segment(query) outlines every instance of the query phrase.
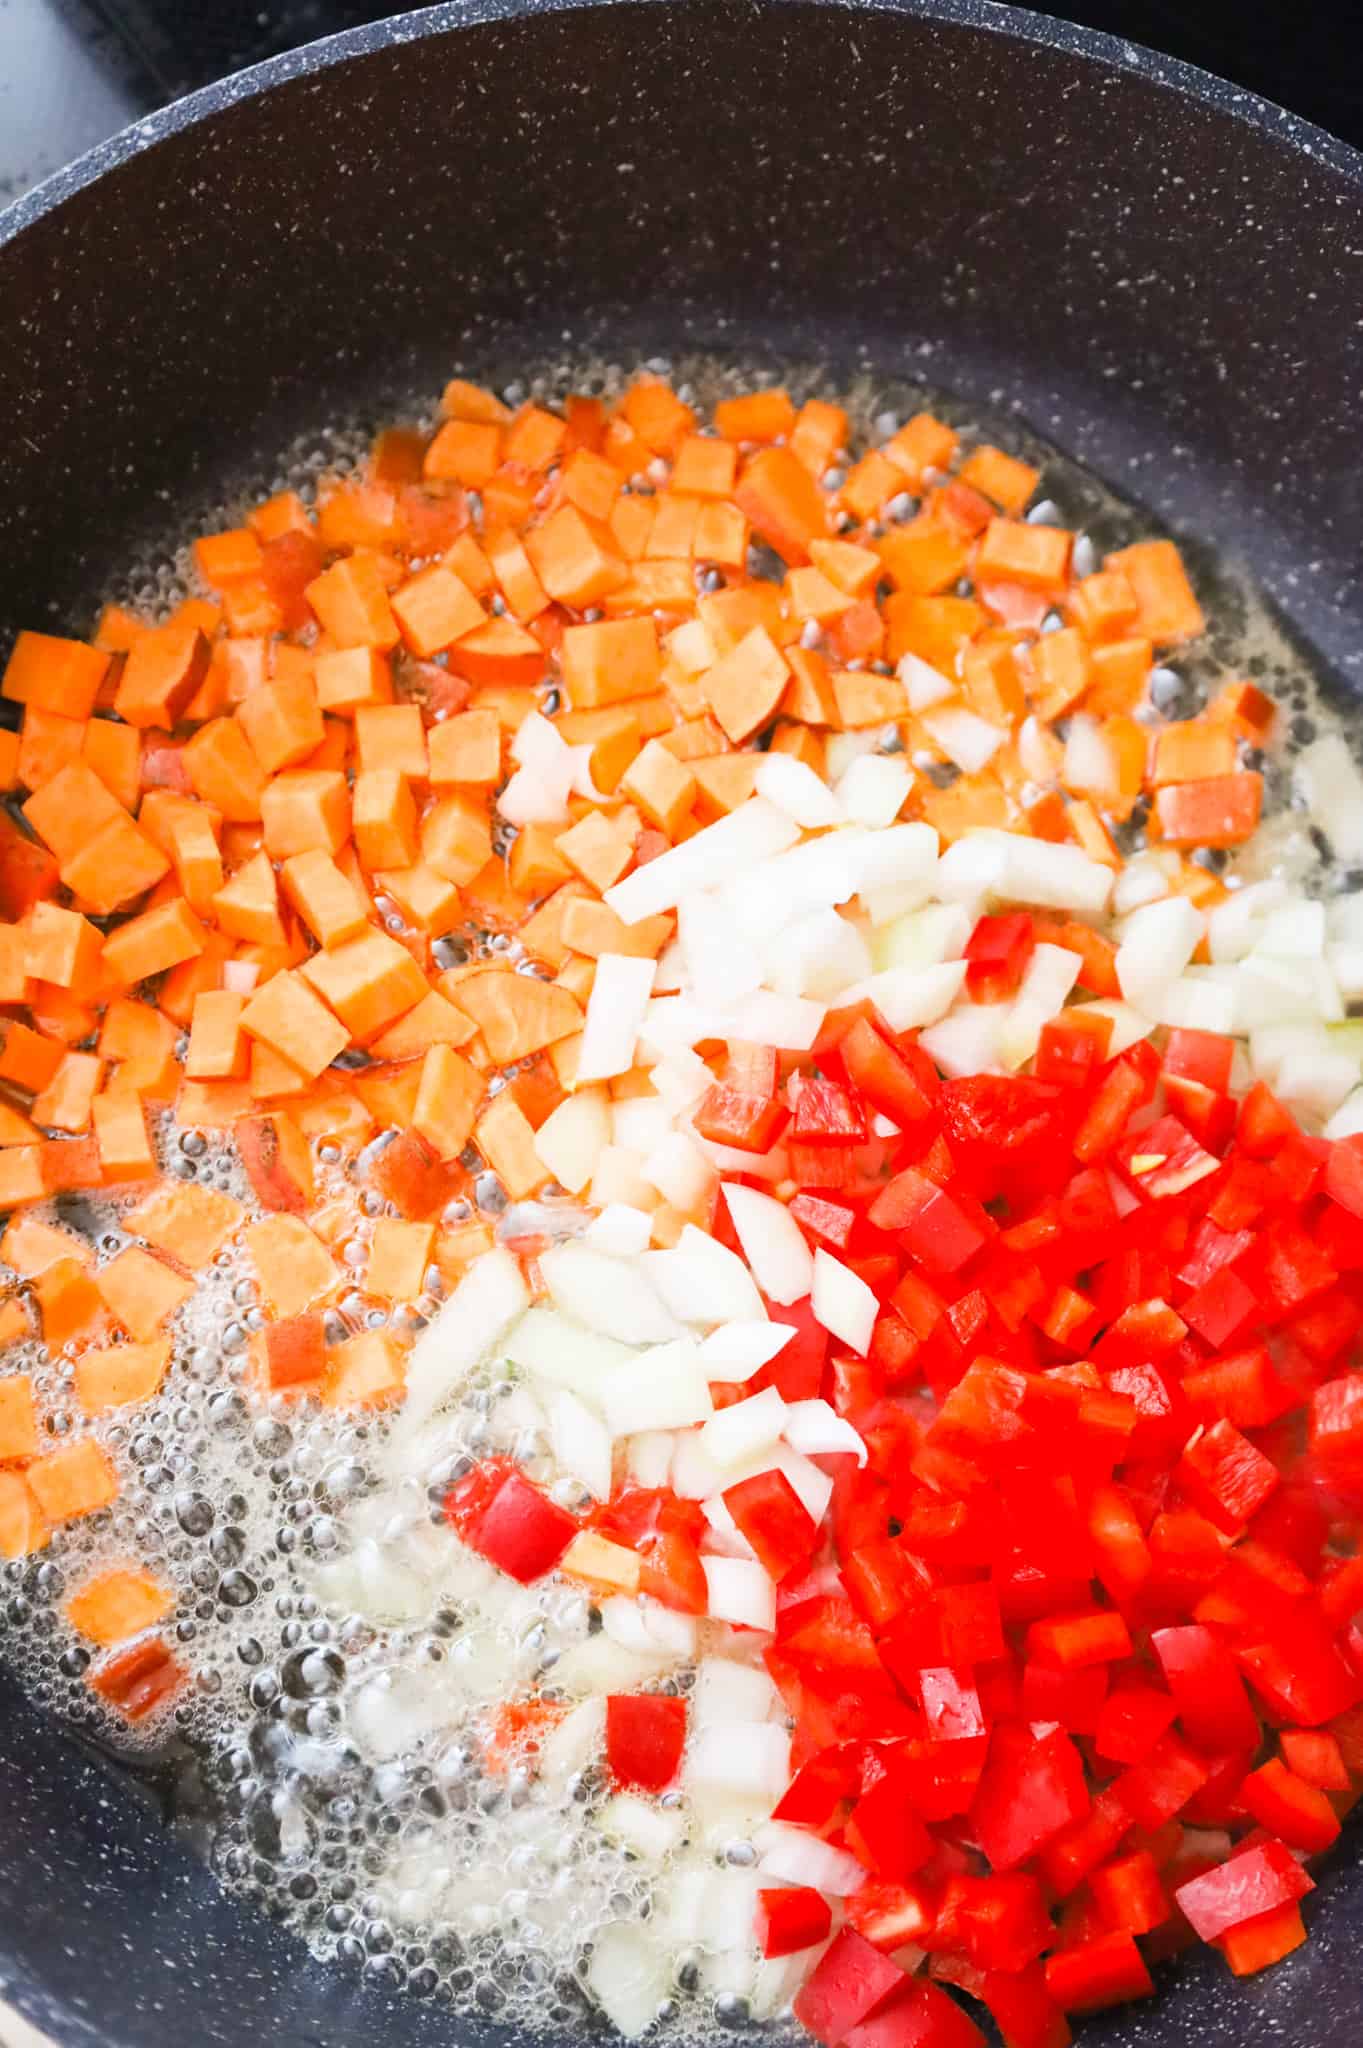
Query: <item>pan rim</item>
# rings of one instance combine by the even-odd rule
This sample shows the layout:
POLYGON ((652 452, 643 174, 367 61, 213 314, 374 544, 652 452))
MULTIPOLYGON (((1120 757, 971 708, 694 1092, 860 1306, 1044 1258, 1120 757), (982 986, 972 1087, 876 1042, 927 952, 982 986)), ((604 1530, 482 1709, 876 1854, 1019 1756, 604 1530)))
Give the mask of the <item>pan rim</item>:
MULTIPOLYGON (((685 0, 441 0, 436 4, 311 41, 195 90, 119 130, 48 176, 0 212, 0 250, 92 184, 165 141, 242 101, 252 100, 293 81, 382 51, 496 21, 630 5, 685 6, 685 0)), ((1154 85, 1229 117, 1274 144, 1321 165, 1363 192, 1363 152, 1299 115, 1200 66, 1165 55, 1141 43, 1000 0, 762 0, 766 6, 904 16, 944 26, 973 29, 1036 47, 1067 52, 1101 70, 1150 80, 1154 85)))

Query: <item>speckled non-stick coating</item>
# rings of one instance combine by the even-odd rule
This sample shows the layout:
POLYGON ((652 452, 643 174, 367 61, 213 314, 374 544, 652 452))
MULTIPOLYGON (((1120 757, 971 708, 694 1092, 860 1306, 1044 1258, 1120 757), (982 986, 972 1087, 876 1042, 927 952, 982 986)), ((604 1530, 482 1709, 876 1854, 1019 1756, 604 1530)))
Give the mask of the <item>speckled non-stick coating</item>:
MULTIPOLYGON (((831 378, 867 362, 1005 404, 1175 526, 1211 535, 1247 564, 1343 682, 1363 691, 1363 159, 1318 131, 1197 72, 1110 39, 976 0, 897 0, 881 7, 777 0, 602 0, 590 6, 480 0, 398 18, 278 60, 152 117, 0 214, 0 647, 16 627, 86 623, 100 583, 142 540, 173 536, 310 422, 430 395, 454 366, 531 364, 592 346, 620 356, 691 346, 826 360, 831 378)), ((0 1992, 64 2043, 143 2048, 374 2042, 405 2048, 472 2037, 448 2012, 358 1989, 221 1894, 172 1830, 0 1686, 0 1992)), ((1215 1957, 1178 1967, 1159 2002, 1102 2019, 1085 2038, 1111 2048, 1352 2048, 1363 2039, 1363 1875, 1348 1845, 1322 1880, 1311 1945, 1264 1979, 1234 1986, 1215 1957)))

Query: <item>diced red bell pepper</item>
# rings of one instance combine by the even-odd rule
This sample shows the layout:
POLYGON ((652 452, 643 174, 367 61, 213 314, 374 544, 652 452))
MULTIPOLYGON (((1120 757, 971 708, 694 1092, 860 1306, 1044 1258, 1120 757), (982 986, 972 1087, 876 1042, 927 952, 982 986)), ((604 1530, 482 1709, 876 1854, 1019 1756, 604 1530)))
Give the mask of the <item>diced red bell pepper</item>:
POLYGON ((912 1805, 898 1750, 883 1756, 883 1774, 860 1796, 845 1826, 848 1847, 877 1878, 903 1884, 930 1859, 936 1846, 912 1805))
POLYGON ((1179 1195, 1219 1170, 1220 1161, 1197 1141, 1175 1115, 1166 1115, 1134 1134, 1127 1133, 1111 1149, 1111 1155, 1132 1186, 1147 1200, 1160 1201, 1179 1195))
POLYGON ((846 1076, 873 1107, 891 1120, 906 1135, 927 1130, 935 1118, 936 1085, 926 1085, 924 1073, 864 1017, 853 1024, 838 1046, 838 1055, 846 1076))
POLYGON ((1151 1636, 1151 1646, 1177 1709, 1179 1721, 1188 1740, 1204 1752, 1218 1748, 1254 1750, 1259 1744, 1259 1723, 1232 1655, 1208 1628, 1196 1624, 1154 1630, 1151 1636))
POLYGON ((742 1091, 723 1082, 716 1082, 708 1089, 694 1112, 693 1123, 698 1134, 712 1142, 755 1154, 761 1154, 771 1150, 790 1115, 780 1097, 770 1097, 742 1091))
POLYGON ((862 1744, 848 1743, 823 1751, 800 1767, 773 1810, 773 1819, 822 1830, 832 1820, 841 1805, 858 1794, 861 1782, 862 1744))
POLYGON ((1223 1095, 1229 1090, 1235 1042, 1227 1036, 1196 1029, 1179 1027, 1169 1030, 1162 1061, 1165 1074, 1178 1076, 1195 1082, 1223 1095))
POLYGON ((1028 1631, 1027 1650, 1029 1655, 1066 1670, 1119 1661, 1131 1655, 1132 1643, 1127 1624, 1121 1615, 1112 1609, 1094 1609, 1080 1613, 1055 1615, 1034 1622, 1028 1631))
POLYGON ((831 1079, 815 1076, 802 1079, 795 1101, 792 1135, 802 1145, 848 1145, 863 1142, 869 1133, 866 1105, 856 1092, 831 1079))
POLYGON ((870 1206, 869 1219, 877 1229, 899 1232, 903 1248, 933 1274, 956 1273, 988 1242, 995 1226, 977 1203, 959 1201, 913 1167, 896 1176, 870 1206))
POLYGON ((792 1304, 766 1303, 771 1319, 795 1330, 795 1334, 748 1384, 754 1393, 773 1386, 787 1402, 818 1398, 822 1394, 829 1343, 829 1332, 815 1319, 810 1297, 803 1297, 792 1304))
POLYGON ((1351 1786, 1350 1772, 1337 1737, 1327 1730, 1283 1729, 1278 1736, 1285 1764, 1294 1774, 1308 1784, 1325 1791, 1349 1791, 1351 1786))
POLYGON ((1089 1087, 1096 1072, 1107 1060, 1112 1034, 1112 1018, 1079 1007, 1067 1008, 1043 1025, 1034 1062, 1035 1075, 1044 1082, 1078 1090, 1089 1087))
POLYGON ((1148 1850, 1139 1850, 1109 1862, 1094 1872, 1089 1879, 1090 1888, 1108 1926, 1137 1936, 1142 1935, 1163 1924, 1170 1917, 1171 1907, 1154 1858, 1148 1850))
POLYGON ((684 1699, 661 1695, 609 1695, 606 1702, 606 1761, 615 1784, 654 1793, 664 1791, 673 1781, 679 1768, 686 1735, 687 1710, 684 1699))
POLYGON ((1131 1819, 1152 1833, 1178 1814, 1207 1782, 1209 1774, 1207 1763, 1170 1731, 1158 1739, 1142 1761, 1131 1766, 1115 1780, 1109 1791, 1131 1819))
POLYGON ((1149 1684, 1135 1682, 1112 1688, 1100 1709, 1094 1734, 1094 1746, 1100 1756, 1113 1763, 1136 1764, 1148 1757, 1162 1735, 1171 1727, 1177 1711, 1174 1700, 1166 1693, 1149 1684))
POLYGON ((1091 2012, 1154 1993, 1149 1971, 1131 1933, 1116 1930, 1062 1950, 1048 1958, 1045 1965, 1047 1990, 1065 2012, 1091 2012))
POLYGON ((93 1667, 89 1681, 93 1690, 131 1724, 143 1720, 176 1691, 188 1676, 161 1635, 143 1636, 135 1641, 112 1651, 93 1667))
POLYGON ((854 1930, 844 1926, 793 2001, 794 2016, 827 2048, 839 2048, 852 2032, 907 1981, 904 1972, 854 1930))
POLYGON ((901 1885, 869 1882, 860 1887, 847 1901, 847 1923, 878 1948, 891 1952, 910 1943, 917 1944, 933 1929, 936 1916, 927 1881, 920 1880, 913 1884, 901 1885))
POLYGON ((1221 1951, 1234 1975, 1242 1976, 1253 1974, 1281 1960, 1303 1944, 1307 1937, 1299 1906, 1293 1901, 1230 1929, 1214 1943, 1221 1951))
POLYGON ((1131 1115, 1153 1092, 1153 1082, 1136 1063, 1123 1054, 1110 1064, 1087 1108, 1073 1143, 1074 1156, 1084 1165, 1107 1156, 1121 1136, 1131 1115))
POLYGON ((1279 1758, 1272 1758, 1243 1779, 1238 1793, 1242 1804, 1264 1828, 1290 1846, 1317 1854, 1329 1848, 1340 1834, 1340 1821, 1326 1793, 1298 1776, 1279 1758))
POLYGON ((819 1528, 782 1471, 770 1469, 733 1484, 721 1496, 737 1525, 771 1578, 778 1583, 807 1567, 819 1543, 819 1528))
POLYGON ((1108 1668, 1102 1664, 1076 1669, 1065 1669, 1031 1659, 1024 1665, 1022 1675, 1021 1706, 1023 1717, 1031 1723, 1056 1723, 1069 1733, 1094 1734, 1109 1685, 1108 1668))
POLYGON ((1032 1874, 1016 1872, 980 1877, 963 1874, 948 1878, 928 1947, 961 1949, 980 1969, 1018 1972, 1054 1944, 1055 1932, 1040 1884, 1032 1874))
POLYGON ((758 1892, 756 1934, 762 1956, 773 1958, 800 1952, 826 1939, 831 1927, 831 1907, 819 1892, 808 1886, 763 1888, 758 1892))
POLYGON ((1253 1158, 1265 1158, 1270 1156, 1295 1134, 1296 1127, 1290 1114, 1273 1095, 1264 1082, 1256 1081, 1241 1102, 1236 1131, 1236 1145, 1253 1158))
POLYGON ((579 1529, 576 1519, 535 1487, 517 1468, 496 1461, 451 1490, 445 1501, 445 1514, 469 1546, 520 1583, 527 1584, 553 1570, 579 1529), (492 1477, 490 1489, 483 1476, 486 1472, 492 1477))
POLYGON ((1327 1459, 1363 1459, 1363 1374, 1350 1372, 1315 1389, 1310 1401, 1309 1430, 1311 1449, 1317 1456, 1327 1459))
POLYGON ((972 1000, 981 1003, 1004 1002, 1016 992, 1035 948, 1036 941, 1032 917, 1024 911, 998 915, 984 915, 978 919, 968 938, 963 955, 967 963, 966 988, 972 1000))
POLYGON ((1069 1738, 1059 1729, 1039 1738, 1020 1725, 1001 1724, 994 1732, 987 1763, 971 1811, 971 1823, 980 1846, 995 1871, 1014 1870, 1063 1829, 1084 1817, 1090 1805, 1081 1756, 1069 1738))
POLYGON ((1195 1436, 1186 1449, 1176 1469, 1176 1480, 1184 1497, 1226 1534, 1235 1534, 1247 1524, 1280 1482, 1281 1476, 1276 1466, 1229 1421, 1221 1419, 1195 1436))
POLYGON ((792 1199, 789 1206, 791 1215, 807 1236, 837 1252, 845 1252, 850 1244, 857 1217, 853 1207, 803 1190, 792 1199))
POLYGON ((1245 1333, 1260 1311, 1259 1300, 1253 1289, 1237 1272, 1226 1267, 1212 1275, 1181 1304, 1182 1317, 1209 1348, 1218 1351, 1226 1349, 1245 1333))
POLYGON ((985 2048, 984 2038, 979 2029, 947 1993, 925 1978, 906 1979, 904 1986, 845 2037, 847 2048, 985 2048))
POLYGON ((1201 1939, 1211 1942, 1232 1929, 1300 1899, 1315 1888, 1312 1880, 1280 1842, 1268 1838, 1238 1849, 1225 1863, 1181 1885, 1175 1895, 1180 1910, 1201 1939))

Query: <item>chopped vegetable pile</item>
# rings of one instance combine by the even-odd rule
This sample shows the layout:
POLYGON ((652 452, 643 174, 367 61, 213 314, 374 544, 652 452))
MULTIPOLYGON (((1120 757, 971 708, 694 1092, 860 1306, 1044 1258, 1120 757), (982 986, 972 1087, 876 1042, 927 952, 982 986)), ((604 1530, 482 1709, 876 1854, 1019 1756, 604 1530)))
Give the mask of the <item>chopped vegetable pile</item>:
MULTIPOLYGON (((388 430, 359 473, 271 499, 193 548, 205 595, 158 624, 109 607, 90 642, 21 631, 2 677, 19 729, 0 732, 0 1262, 0 1335, 70 1359, 78 1426, 55 1432, 29 1371, 0 1376, 0 1556, 28 1558, 119 1497, 118 1421, 175 1374, 198 1279, 229 1249, 255 1281, 249 1400, 394 1414, 393 1459, 489 1356, 510 1361, 548 1434, 550 1474, 499 1450, 447 1484, 438 1537, 520 1588, 557 1576, 582 1590, 637 1683, 582 1705, 551 1667, 489 1725, 489 1769, 550 1770, 584 1729, 618 1829, 669 1908, 598 1930, 586 1982, 622 2032, 644 2032, 669 1994, 678 1951, 713 1937, 754 2010, 793 2009, 825 2048, 970 2048, 982 2006, 1010 2048, 1064 2048, 1072 2016, 1151 1992, 1150 1963, 1200 1939, 1251 1974, 1305 1939, 1302 1905, 1363 1779, 1363 1374, 1363 1024, 1363 899, 1319 900, 1235 864, 1259 828, 1276 708, 1252 681, 1226 676, 1196 717, 1162 720, 1150 693, 1157 662, 1205 630, 1176 545, 1149 538, 1100 559, 1036 499, 1038 470, 921 412, 853 462, 844 411, 769 388, 722 400, 708 422, 653 376, 619 398, 518 407, 456 380, 434 431, 388 430), (168 1171, 183 1133, 236 1151, 247 1199, 168 1171), (68 1195, 115 1204, 119 1249, 67 1227, 68 1195), (716 1873, 715 1825, 751 1843, 750 1867, 716 1873)), ((95 1694, 129 1724, 155 1716, 193 1676, 167 1625, 176 1591, 126 1558, 86 1576, 65 1603, 95 1694)), ((1298 791, 1342 859, 1358 855, 1363 786, 1339 737, 1300 757, 1298 791)))

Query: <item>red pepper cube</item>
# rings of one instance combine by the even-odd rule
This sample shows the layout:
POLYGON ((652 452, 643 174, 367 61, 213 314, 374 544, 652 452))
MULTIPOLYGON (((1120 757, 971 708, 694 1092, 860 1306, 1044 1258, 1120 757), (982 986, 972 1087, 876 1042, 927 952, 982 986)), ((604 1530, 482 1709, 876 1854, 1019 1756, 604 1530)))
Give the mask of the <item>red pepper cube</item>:
POLYGON ((844 1926, 793 2001, 794 2017, 827 2048, 840 2048, 851 2032, 907 1982, 904 1972, 854 1930, 844 1926))
POLYGON ((1209 1628, 1195 1624, 1154 1630, 1150 1644, 1178 1711, 1178 1719, 1188 1739, 1205 1752, 1221 1749, 1253 1751, 1259 1746, 1260 1726, 1232 1655, 1209 1628))
POLYGON ((1099 1756, 1112 1763, 1137 1764, 1148 1756, 1176 1718, 1177 1709, 1172 1697, 1152 1685, 1131 1684, 1115 1688, 1108 1694, 1099 1712, 1094 1733, 1096 1750, 1099 1756))
POLYGON ((1153 1993, 1154 1985, 1132 1934, 1120 1931, 1101 1936, 1060 1951, 1046 1960, 1046 1987, 1057 2004, 1066 2012, 1090 2012, 1153 1993))
POLYGON ((963 956, 967 962, 966 987, 972 1000, 981 1003, 1004 1002, 1016 992, 1035 947, 1035 932, 1031 916, 1023 911, 1001 915, 984 915, 978 919, 966 944, 963 956))
POLYGON ((1035 1076, 1046 1083, 1072 1089, 1088 1089, 1097 1070, 1106 1061, 1112 1035, 1112 1019, 1106 1016, 1089 1015, 1083 1007, 1067 1008, 1043 1025, 1034 1062, 1035 1076))
POLYGON ((1152 1833, 1180 1812, 1207 1783, 1210 1775, 1208 1764, 1170 1732, 1156 1742, 1145 1758, 1115 1779, 1109 1791, 1131 1820, 1152 1833))
POLYGON ((995 1227, 975 1202, 961 1202, 913 1167, 897 1175, 877 1197, 869 1212, 869 1221, 878 1229, 900 1232, 902 1247, 934 1275, 958 1272, 989 1240, 995 1227))
POLYGON ((1204 1149, 1175 1115, 1166 1115, 1134 1134, 1123 1135, 1111 1154, 1133 1188, 1149 1201, 1160 1200, 1176 1196, 1219 1170, 1220 1161, 1204 1149))
POLYGON ((1055 1723, 1070 1733, 1094 1735, 1108 1691, 1108 1666, 1101 1664, 1075 1669, 1066 1669, 1030 1659, 1022 1668, 1021 1715, 1030 1723, 1055 1723))
POLYGON ((980 1846, 995 1871, 1010 1871, 1025 1862, 1051 1839, 1088 1812, 1090 1803, 1080 1753, 1063 1731, 1055 1730, 1039 1739, 1019 1724, 1003 1724, 994 1731, 987 1763, 971 1808, 971 1823, 980 1846))
POLYGON ((1223 1268, 1209 1278, 1182 1303, 1181 1313, 1186 1323, 1214 1351, 1224 1350, 1244 1334, 1260 1314, 1260 1303, 1254 1291, 1239 1274, 1228 1268, 1223 1268))
POLYGON ((865 1104, 855 1092, 834 1080, 814 1076, 801 1079, 797 1095, 791 1082, 794 1099, 793 1138, 801 1144, 839 1146, 861 1144, 869 1136, 865 1104))
POLYGON ((1319 1456, 1330 1459, 1363 1457, 1363 1374, 1350 1372, 1315 1389, 1311 1397, 1309 1425, 1311 1450, 1319 1456))
POLYGON ((928 1739, 936 1744, 970 1745, 970 1753, 983 1762, 988 1740, 988 1721, 978 1691, 970 1674, 951 1666, 927 1666, 918 1672, 918 1694, 928 1739))
POLYGON ((113 1651, 94 1667, 88 1680, 93 1690, 129 1722, 140 1722, 181 1686, 186 1674, 161 1636, 155 1634, 113 1651))
POLYGON ((687 1716, 685 1700, 665 1695, 610 1695, 606 1703, 606 1762, 616 1785, 654 1793, 667 1789, 678 1772, 685 1741, 687 1716))
POLYGON ((491 1563, 524 1585, 544 1576, 556 1566, 579 1528, 574 1517, 554 1503, 514 1468, 504 1475, 464 1539, 491 1563))
POLYGON ((1340 1821, 1325 1792, 1296 1776, 1279 1758, 1273 1758, 1244 1778, 1239 1795, 1244 1806, 1262 1826, 1292 1847, 1316 1854, 1330 1848, 1340 1833, 1340 1821))
POLYGON ((1087 1612, 1049 1617, 1034 1622, 1028 1632, 1027 1643, 1028 1654, 1065 1669, 1071 1669, 1123 1660, 1133 1652, 1130 1634, 1123 1617, 1113 1609, 1095 1609, 1087 1612))
POLYGON ((953 1999, 936 1984, 926 1978, 913 1978, 845 2036, 845 2048, 985 2048, 982 2032, 953 1999))
POLYGON ((1307 1937, 1299 1906, 1293 1902, 1243 1923, 1217 1938, 1215 1945, 1222 1953, 1235 1977, 1253 1974, 1276 1963, 1302 1945, 1307 1937))
POLYGON ((1196 1934, 1204 1941, 1213 1941, 1230 1930, 1300 1899, 1314 1889, 1313 1881, 1281 1842, 1267 1838, 1240 1849, 1221 1865, 1181 1885, 1175 1893, 1176 1902, 1196 1934))
POLYGON ((837 1050, 845 1074, 873 1108, 885 1115, 906 1135, 923 1131, 934 1119, 937 1090, 935 1074, 926 1075, 868 1020, 860 1017, 841 1040, 837 1050))
POLYGON ((1164 1073, 1192 1081, 1223 1095, 1229 1090, 1235 1042, 1224 1035, 1191 1028, 1176 1027, 1169 1030, 1162 1061, 1164 1073))
POLYGON ((708 1089, 695 1111, 694 1124, 698 1134, 709 1141, 760 1155, 770 1150, 788 1119, 788 1111, 780 1099, 743 1091, 718 1081, 708 1089))
POLYGON ((1175 1478, 1184 1498, 1226 1534, 1237 1534, 1251 1519, 1282 1480, 1278 1468, 1230 1422, 1222 1419, 1193 1437, 1176 1467, 1175 1478))
POLYGON ((742 1480, 725 1490, 722 1497, 742 1535, 746 1538, 769 1576, 778 1584, 798 1571, 806 1569, 819 1543, 819 1529, 783 1472, 771 1469, 742 1480))
POLYGON ((1331 1145, 1325 1166, 1325 1190, 1331 1200, 1356 1217, 1363 1219, 1363 1146, 1354 1138, 1346 1138, 1331 1145))
POLYGON ((789 1204, 791 1216, 806 1234, 834 1251, 846 1252, 856 1223, 856 1212, 849 1206, 803 1190, 789 1204))
POLYGON ((1074 1155, 1084 1166, 1106 1156, 1119 1140, 1132 1113, 1153 1095, 1154 1083, 1127 1054, 1122 1054, 1110 1065, 1086 1111, 1073 1144, 1074 1155))
POLYGON ((831 1929, 831 1907, 819 1892, 807 1886, 761 1889, 757 1896, 756 1935, 763 1957, 772 1958, 800 1952, 826 1939, 831 1929))
POLYGON ((876 1877, 893 1882, 905 1882, 931 1858, 935 1844, 914 1808, 898 1754, 890 1752, 883 1775, 864 1792, 853 1809, 845 1828, 848 1847, 876 1877))
POLYGON ((1171 1907, 1153 1855, 1147 1850, 1140 1850, 1106 1864, 1092 1874, 1089 1880, 1090 1889, 1108 1926, 1135 1935, 1144 1934, 1161 1925, 1170 1917, 1171 1907))
POLYGON ((933 1949, 960 1949, 981 1969, 1015 1972, 1024 1969, 1055 1942, 1055 1931, 1038 1878, 1021 1872, 983 1876, 957 1874, 948 1878, 932 1937, 933 1949))

